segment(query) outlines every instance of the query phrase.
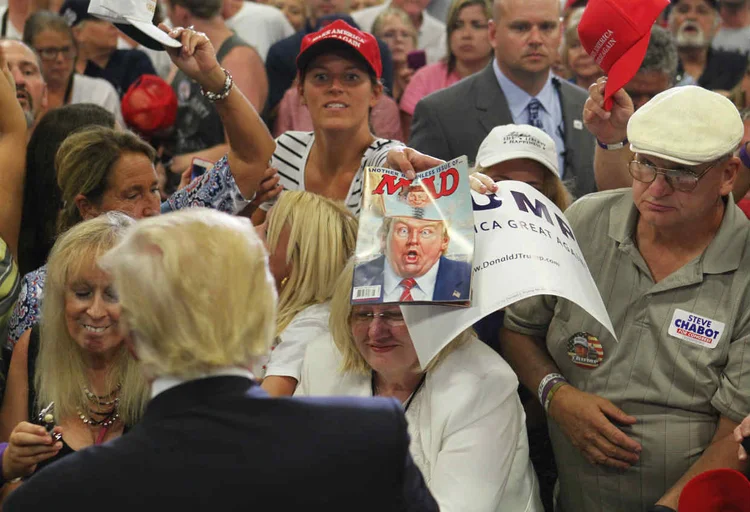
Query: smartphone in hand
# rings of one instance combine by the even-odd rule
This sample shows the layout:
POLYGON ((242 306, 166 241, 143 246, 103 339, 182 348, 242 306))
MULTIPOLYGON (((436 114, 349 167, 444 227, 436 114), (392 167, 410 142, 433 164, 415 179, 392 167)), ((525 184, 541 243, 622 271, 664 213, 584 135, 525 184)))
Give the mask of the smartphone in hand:
POLYGON ((191 181, 200 176, 201 176, 214 167, 214 163, 197 157, 192 159, 191 176, 191 181))
POLYGON ((411 69, 416 71, 426 65, 426 54, 424 50, 417 50, 407 53, 407 66, 411 69))

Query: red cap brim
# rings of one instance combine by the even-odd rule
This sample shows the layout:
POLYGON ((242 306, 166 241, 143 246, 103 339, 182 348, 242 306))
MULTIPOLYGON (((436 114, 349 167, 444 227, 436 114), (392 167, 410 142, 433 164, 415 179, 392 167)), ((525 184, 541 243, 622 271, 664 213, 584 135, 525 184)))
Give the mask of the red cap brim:
POLYGON ((607 82, 605 87, 604 102, 604 107, 607 111, 611 110, 613 101, 612 97, 616 92, 624 87, 637 73, 642 63, 648 48, 650 37, 650 32, 648 32, 624 53, 611 67, 607 76, 607 82))
POLYGON ((701 473, 689 481, 684 488, 679 499, 679 512, 738 512, 747 510, 750 503, 750 483, 742 473, 731 469, 718 469, 701 473))

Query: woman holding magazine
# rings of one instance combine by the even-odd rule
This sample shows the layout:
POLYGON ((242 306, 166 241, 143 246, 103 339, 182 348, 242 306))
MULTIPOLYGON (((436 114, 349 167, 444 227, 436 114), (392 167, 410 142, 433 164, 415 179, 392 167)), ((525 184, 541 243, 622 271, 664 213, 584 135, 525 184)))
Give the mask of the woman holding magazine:
POLYGON ((542 512, 537 482, 529 458, 529 448, 524 426, 525 416, 516 392, 518 381, 509 364, 478 340, 467 330, 441 348, 435 347, 436 354, 427 364, 421 364, 398 305, 372 304, 350 305, 353 269, 352 261, 339 277, 331 303, 330 333, 310 344, 305 355, 297 396, 377 396, 394 397, 403 404, 411 438, 410 452, 442 512, 468 511, 499 512, 542 512))
MULTIPOLYGON (((304 38, 297 58, 299 98, 309 111, 313 126, 313 132, 286 131, 276 139, 277 146, 272 159, 271 167, 277 169, 280 184, 287 190, 306 190, 336 200, 344 201, 348 209, 355 215, 359 215, 364 171, 367 167, 386 166, 406 172, 425 170, 442 162, 405 147, 398 141, 376 138, 370 130, 370 111, 377 103, 383 92, 381 81, 382 66, 377 41, 371 34, 360 31, 339 20, 304 38)), ((256 224, 261 223, 271 203, 267 203, 252 217, 256 224)))

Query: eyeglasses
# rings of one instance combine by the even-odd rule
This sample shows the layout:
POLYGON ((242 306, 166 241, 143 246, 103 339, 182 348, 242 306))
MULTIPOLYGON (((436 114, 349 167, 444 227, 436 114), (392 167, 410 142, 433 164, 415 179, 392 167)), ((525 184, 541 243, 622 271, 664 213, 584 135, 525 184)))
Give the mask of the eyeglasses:
POLYGON ((655 181, 658 174, 663 175, 668 184, 675 190, 685 192, 692 192, 696 187, 701 178, 705 176, 707 172, 719 163, 718 161, 713 163, 699 174, 684 168, 670 169, 660 168, 645 162, 641 162, 637 160, 632 160, 629 164, 629 174, 636 180, 645 183, 651 183, 655 181))
POLYGON ((352 313, 352 319, 354 323, 361 323, 372 322, 374 318, 379 318, 390 327, 396 327, 405 325, 405 321, 401 312, 389 311, 381 313, 370 311, 356 311, 352 313))
POLYGON ((37 48, 36 51, 40 55, 41 59, 48 61, 53 61, 57 59, 58 55, 62 54, 63 58, 67 60, 72 59, 76 56, 76 50, 71 46, 66 46, 64 47, 59 47, 37 48))

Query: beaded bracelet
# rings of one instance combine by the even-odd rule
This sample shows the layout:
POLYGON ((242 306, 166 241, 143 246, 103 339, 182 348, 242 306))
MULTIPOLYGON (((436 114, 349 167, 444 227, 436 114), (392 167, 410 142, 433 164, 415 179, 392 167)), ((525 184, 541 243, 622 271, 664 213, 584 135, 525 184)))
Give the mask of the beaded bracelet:
POLYGON ((203 96, 210 102, 214 102, 226 99, 229 95, 231 91, 233 84, 233 78, 229 71, 222 68, 222 69, 225 74, 225 81, 223 89, 220 93, 216 93, 204 90, 201 86, 201 89, 200 89, 203 96))
POLYGON ((538 390, 538 398, 542 406, 544 406, 547 396, 554 385, 559 382, 568 382, 563 375, 558 373, 550 373, 543 378, 539 385, 538 390))

